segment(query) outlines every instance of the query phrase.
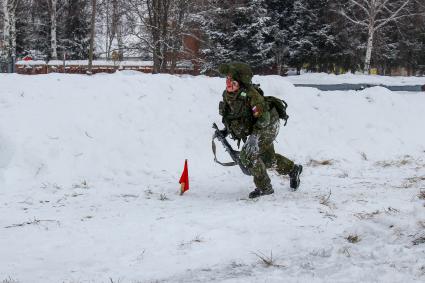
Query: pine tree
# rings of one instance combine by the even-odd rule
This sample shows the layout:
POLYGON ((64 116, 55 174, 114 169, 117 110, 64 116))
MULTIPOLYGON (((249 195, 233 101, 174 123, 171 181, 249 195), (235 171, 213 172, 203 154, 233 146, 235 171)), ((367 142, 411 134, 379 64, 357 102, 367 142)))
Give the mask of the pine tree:
POLYGON ((204 51, 208 62, 207 68, 213 68, 221 63, 231 61, 242 61, 248 63, 255 69, 259 69, 267 65, 267 55, 270 51, 270 44, 266 44, 265 39, 265 34, 267 19, 267 14, 263 0, 246 0, 236 4, 231 1, 222 1, 205 15, 204 30, 208 37, 209 45, 204 51))
POLYGON ((317 21, 317 18, 314 12, 309 9, 310 8, 306 0, 295 0, 294 5, 293 11, 291 15, 291 22, 292 24, 289 29, 290 34, 289 39, 290 64, 296 67, 298 72, 309 57, 313 56, 315 49, 314 51, 313 25, 315 25, 317 21))
POLYGON ((420 69, 424 67, 424 58, 425 46, 424 42, 425 34, 425 21, 423 17, 417 17, 412 20, 407 18, 398 23, 392 23, 386 27, 377 35, 375 43, 375 49, 372 56, 374 65, 378 67, 383 74, 391 74, 391 68, 404 67, 408 71, 409 75, 413 75, 420 69))
POLYGON ((29 19, 28 23, 22 23, 22 33, 20 33, 21 37, 20 45, 25 53, 30 53, 35 52, 39 54, 43 54, 48 58, 50 47, 50 27, 49 22, 50 20, 47 3, 46 1, 33 1, 30 9, 26 6, 22 7, 22 12, 30 10, 30 16, 28 17, 21 16, 20 19, 29 19))
POLYGON ((326 22, 326 18, 323 16, 326 12, 328 5, 328 0, 295 0, 292 13, 290 17, 289 38, 289 42, 290 64, 300 70, 303 65, 307 63, 309 70, 325 70, 332 69, 329 58, 328 50, 335 46, 335 39, 331 32, 330 24, 326 22))
POLYGON ((289 41, 290 33, 289 28, 291 27, 293 18, 291 16, 294 5, 294 0, 265 0, 265 5, 266 5, 268 21, 267 22, 267 31, 265 38, 266 43, 270 44, 270 51, 268 55, 269 63, 276 66, 276 71, 279 75, 282 73, 282 69, 289 63, 289 41))
POLYGON ((90 9, 88 1, 80 0, 66 0, 64 10, 63 16, 59 18, 58 27, 59 41, 62 52, 66 52, 68 59, 87 59, 88 57, 90 33, 90 9))

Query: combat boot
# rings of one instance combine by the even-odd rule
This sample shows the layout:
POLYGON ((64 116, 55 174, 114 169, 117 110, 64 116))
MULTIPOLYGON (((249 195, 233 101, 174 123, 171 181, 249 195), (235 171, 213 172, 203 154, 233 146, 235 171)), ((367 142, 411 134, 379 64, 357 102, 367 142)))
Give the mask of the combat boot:
POLYGON ((290 173, 289 172, 290 182, 290 187, 295 191, 297 190, 300 184, 300 178, 299 178, 303 168, 302 165, 294 165, 294 166, 290 173))
POLYGON ((261 196, 273 194, 274 192, 273 188, 271 186, 265 189, 261 189, 257 188, 249 194, 249 198, 256 198, 261 196))

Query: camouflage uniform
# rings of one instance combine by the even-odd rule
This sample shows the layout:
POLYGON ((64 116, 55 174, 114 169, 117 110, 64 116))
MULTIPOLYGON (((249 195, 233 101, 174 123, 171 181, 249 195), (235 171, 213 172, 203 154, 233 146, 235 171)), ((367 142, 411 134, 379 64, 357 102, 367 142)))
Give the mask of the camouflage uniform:
POLYGON ((223 121, 227 130, 235 140, 244 142, 240 155, 241 161, 250 171, 254 178, 254 182, 257 188, 263 191, 273 192, 271 182, 266 169, 271 168, 275 169, 280 174, 285 175, 290 173, 294 167, 294 162, 283 156, 275 152, 273 143, 279 133, 280 125, 279 116, 275 108, 270 108, 263 97, 251 84, 252 73, 250 67, 242 63, 231 64, 220 66, 220 72, 227 75, 231 75, 233 79, 239 82, 241 86, 238 92, 231 93, 226 91, 223 94, 223 100, 220 104, 220 113, 223 117, 223 121), (258 113, 255 118, 253 114, 254 108, 258 113))

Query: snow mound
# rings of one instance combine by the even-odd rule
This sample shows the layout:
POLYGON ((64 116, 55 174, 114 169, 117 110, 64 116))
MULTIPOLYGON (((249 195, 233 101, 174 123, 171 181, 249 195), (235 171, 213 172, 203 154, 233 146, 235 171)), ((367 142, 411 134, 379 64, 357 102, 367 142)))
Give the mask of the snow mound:
MULTIPOLYGON (((254 83, 260 83, 266 94, 287 100, 289 119, 287 127, 282 127, 275 146, 277 151, 304 165, 301 188, 296 192, 289 191, 288 178, 270 173, 275 194, 253 201, 246 198, 253 185, 251 178, 243 175, 237 167, 225 168, 214 163, 211 149, 212 123, 222 121, 217 109, 225 82, 223 78, 153 75, 125 71, 110 75, 102 74, 91 76, 53 74, 38 76, 0 75, 0 216, 0 280, 24 282, 308 282, 423 282, 425 266, 425 246, 418 243, 422 240, 425 215, 423 201, 417 195, 425 184, 425 133, 423 129, 425 96, 419 93, 395 93, 380 87, 360 91, 324 92, 311 88, 297 88, 285 78, 274 76, 255 76, 254 83), (178 194, 178 182, 185 159, 189 160, 190 190, 182 198, 178 194), (258 255, 266 259, 273 253, 273 266, 264 265, 258 255)), ((218 159, 226 162, 229 158, 219 145, 218 159)))
MULTIPOLYGON (((145 182, 151 182, 164 172, 170 172, 172 180, 178 175, 181 162, 187 157, 193 165, 195 176, 208 176, 222 170, 213 163, 210 150, 211 122, 220 122, 217 106, 221 96, 224 81, 220 78, 160 75, 149 75, 132 72, 120 72, 113 75, 100 75, 91 77, 54 74, 43 76, 1 76, 0 81, 5 95, 1 112, 0 128, 13 142, 13 147, 18 149, 11 160, 3 156, 3 169, 7 183, 12 186, 17 183, 16 176, 23 182, 39 182, 46 179, 68 182, 78 179, 123 178, 130 182, 143 176, 145 182)), ((359 160, 365 155, 374 160, 386 159, 419 152, 424 149, 425 134, 421 129, 424 116, 421 107, 425 99, 423 95, 394 93, 384 88, 377 87, 358 92, 323 92, 309 88, 295 88, 292 83, 278 76, 255 76, 253 82, 260 83, 266 94, 285 99, 288 103, 289 122, 287 127, 283 127, 277 141, 277 150, 300 162, 306 162, 311 159, 359 160)))
POLYGON ((339 75, 323 73, 305 73, 299 76, 288 76, 287 80, 295 84, 358 84, 387 85, 391 86, 398 85, 425 85, 425 77, 416 77, 388 76, 372 75, 354 74, 348 73, 339 75))

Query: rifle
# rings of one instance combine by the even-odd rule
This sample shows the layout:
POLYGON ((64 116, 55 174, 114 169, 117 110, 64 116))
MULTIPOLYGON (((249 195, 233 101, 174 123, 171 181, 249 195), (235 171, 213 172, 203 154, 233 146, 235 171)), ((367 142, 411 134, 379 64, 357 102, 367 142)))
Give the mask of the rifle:
POLYGON ((212 143, 212 150, 214 154, 214 161, 219 164, 223 166, 233 166, 238 165, 241 169, 244 174, 250 176, 252 175, 249 170, 248 168, 247 168, 241 163, 240 158, 240 151, 238 151, 234 150, 226 139, 226 137, 219 129, 216 123, 213 123, 213 128, 215 129, 215 133, 213 134, 212 143), (214 140, 216 138, 222 143, 225 149, 229 154, 233 162, 231 162, 223 163, 217 160, 216 153, 216 146, 214 140))

